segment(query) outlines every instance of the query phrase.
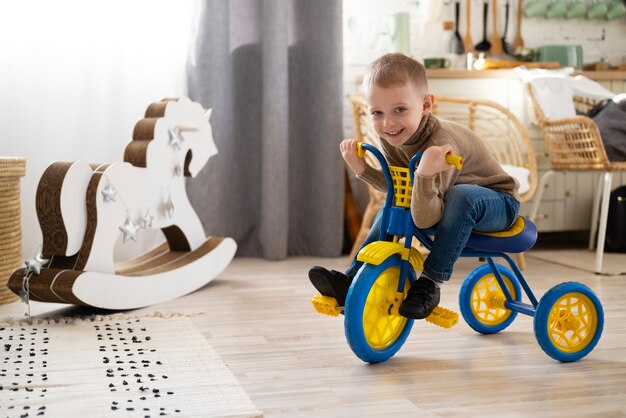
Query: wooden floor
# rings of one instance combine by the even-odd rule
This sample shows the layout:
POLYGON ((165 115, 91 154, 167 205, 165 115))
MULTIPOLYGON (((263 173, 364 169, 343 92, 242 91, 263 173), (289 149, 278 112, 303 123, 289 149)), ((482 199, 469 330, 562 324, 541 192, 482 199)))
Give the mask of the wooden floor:
MULTIPOLYGON (((626 276, 605 277, 530 259, 526 276, 537 298, 559 282, 575 280, 590 286, 602 300, 605 312, 605 329, 599 344, 589 356, 576 363, 559 363, 546 356, 535 341, 531 317, 520 315, 509 328, 498 334, 487 336, 477 334, 462 321, 453 330, 445 330, 423 322, 416 323, 404 347, 388 362, 370 366, 357 359, 347 346, 343 332, 343 317, 334 318, 316 314, 309 303, 313 292, 306 275, 308 268, 317 264, 338 269, 346 267, 347 259, 292 258, 279 262, 237 258, 220 277, 198 292, 170 302, 134 312, 140 314, 156 311, 169 312, 205 313, 191 319, 228 365, 258 408, 268 417, 355 417, 374 416, 447 417, 483 417, 526 416, 541 417, 626 416, 626 276)), ((443 287, 442 305, 458 311, 458 293, 462 278, 478 264, 473 260, 459 260, 452 280, 443 287)), ((58 305, 34 303, 33 313, 44 315, 51 311, 62 315, 85 314, 95 312, 58 305)), ((24 306, 18 302, 0 307, 0 318, 24 314, 24 306)))

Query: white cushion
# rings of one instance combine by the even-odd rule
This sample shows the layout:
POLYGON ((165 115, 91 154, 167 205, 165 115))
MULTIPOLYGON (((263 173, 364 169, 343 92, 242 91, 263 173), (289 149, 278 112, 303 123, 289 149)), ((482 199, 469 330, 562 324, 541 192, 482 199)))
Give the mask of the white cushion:
POLYGON ((536 78, 530 82, 532 88, 537 102, 547 119, 556 119, 569 118, 575 116, 576 112, 573 101, 573 90, 565 78, 536 78))
POLYGON ((579 74, 578 76, 572 77, 566 79, 574 94, 576 96, 589 98, 597 100, 603 100, 612 98, 616 95, 597 82, 579 74))
POLYGON ((571 76, 573 69, 569 68, 555 70, 529 69, 519 67, 514 70, 524 83, 529 83, 533 89, 537 103, 547 118, 552 119, 556 119, 567 118, 575 116, 576 112, 573 101, 573 96, 577 96, 598 100, 610 99, 616 95, 605 88, 599 83, 581 75, 575 76, 571 76))
POLYGON ((529 180, 530 172, 528 168, 504 164, 500 164, 505 172, 517 180, 519 184, 519 194, 523 194, 530 189, 530 185, 529 180))

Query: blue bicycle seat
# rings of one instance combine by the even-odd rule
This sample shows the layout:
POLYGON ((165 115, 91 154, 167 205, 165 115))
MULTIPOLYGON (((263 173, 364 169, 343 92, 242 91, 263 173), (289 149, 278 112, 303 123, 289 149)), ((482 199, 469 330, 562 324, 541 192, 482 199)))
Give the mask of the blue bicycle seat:
POLYGON ((487 232, 473 231, 466 245, 466 248, 479 251, 490 252, 519 253, 524 252, 532 248, 536 241, 537 237, 537 230, 536 226, 533 222, 526 218, 518 216, 515 223, 509 229, 499 232, 487 232))

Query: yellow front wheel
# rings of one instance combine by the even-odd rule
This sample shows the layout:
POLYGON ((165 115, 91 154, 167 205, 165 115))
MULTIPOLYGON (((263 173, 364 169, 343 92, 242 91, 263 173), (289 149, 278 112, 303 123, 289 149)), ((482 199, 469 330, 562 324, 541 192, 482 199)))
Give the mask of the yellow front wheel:
POLYGON ((367 362, 374 363, 385 361, 396 353, 404 343, 414 321, 401 316, 396 312, 409 288, 409 282, 415 279, 413 270, 409 268, 410 281, 408 277, 404 287, 404 294, 397 294, 397 288, 400 270, 399 266, 400 258, 396 255, 388 259, 380 265, 365 264, 355 278, 346 298, 344 327, 349 346, 358 357, 367 362))
POLYGON ((569 282, 558 285, 547 292, 541 299, 538 305, 534 321, 534 330, 537 341, 543 350, 554 359, 565 362, 575 361, 587 355, 596 345, 602 333, 604 321, 604 315, 602 306, 598 298, 587 286, 574 282, 569 282))

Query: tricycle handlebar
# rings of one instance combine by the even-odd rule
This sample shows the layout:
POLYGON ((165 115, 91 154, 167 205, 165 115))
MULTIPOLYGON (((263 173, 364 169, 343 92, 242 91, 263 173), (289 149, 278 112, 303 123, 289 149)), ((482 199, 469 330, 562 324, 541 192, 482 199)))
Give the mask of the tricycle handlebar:
MULTIPOLYGON (((383 154, 375 147, 369 144, 358 142, 357 145, 357 153, 360 158, 364 158, 366 150, 372 153, 380 163, 387 185, 387 197, 385 205, 390 207, 393 202, 393 184, 388 164, 383 154)), ((414 181, 414 174, 417 163, 421 158, 424 152, 419 152, 413 156, 409 164, 409 174, 412 185, 414 181)), ((453 165, 460 170, 463 164, 463 158, 457 155, 447 154, 445 157, 446 161, 449 165, 453 165)))

